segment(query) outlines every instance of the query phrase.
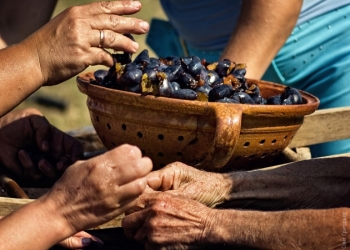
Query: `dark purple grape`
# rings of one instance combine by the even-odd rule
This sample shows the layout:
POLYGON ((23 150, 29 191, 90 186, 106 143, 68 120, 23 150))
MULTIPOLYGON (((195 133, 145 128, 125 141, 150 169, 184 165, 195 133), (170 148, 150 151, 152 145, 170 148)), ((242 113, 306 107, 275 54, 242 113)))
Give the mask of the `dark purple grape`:
POLYGON ((234 103, 239 104, 241 103, 237 100, 233 98, 224 97, 223 99, 220 99, 216 102, 225 103, 234 103))
POLYGON ((266 104, 279 105, 282 103, 281 96, 282 95, 275 95, 277 96, 272 96, 268 98, 266 104))
POLYGON ((143 69, 144 68, 147 67, 150 63, 150 59, 149 54, 147 49, 144 49, 141 53, 140 52, 136 58, 135 58, 133 62, 138 65, 141 65, 143 69))
POLYGON ((255 104, 254 100, 246 93, 244 92, 238 92, 233 95, 235 95, 239 97, 240 101, 240 103, 245 104, 255 104))
POLYGON ((170 82, 175 81, 177 81, 179 78, 184 72, 182 67, 180 66, 182 65, 172 65, 170 66, 161 71, 165 73, 166 73, 167 76, 170 82))
POLYGON ((179 85, 177 82, 171 82, 170 85, 173 91, 175 91, 179 89, 181 89, 180 83, 179 85))
POLYGON ((289 98, 292 104, 301 104, 302 102, 302 97, 300 93, 297 89, 287 86, 285 89, 283 94, 282 95, 282 100, 288 99, 289 98))
POLYGON ((108 71, 106 70, 98 70, 94 72, 95 83, 98 85, 102 82, 103 78, 107 75, 108 71))
POLYGON ((136 69, 130 70, 125 71, 123 75, 121 77, 119 81, 119 83, 125 87, 126 89, 126 86, 133 86, 138 85, 141 83, 142 79, 142 72, 140 69, 136 69))
POLYGON ((162 80, 159 85, 159 92, 160 96, 171 97, 171 96, 173 92, 172 86, 171 85, 168 79, 166 78, 162 80))
POLYGON ((223 99, 224 97, 228 97, 232 95, 234 90, 233 91, 232 85, 225 84, 221 84, 216 86, 210 91, 208 97, 209 95, 209 101, 215 102, 216 101, 220 99, 223 99))
POLYGON ((207 85, 202 85, 204 86, 197 87, 193 90, 198 93, 199 92, 204 93, 209 96, 209 94, 212 89, 211 87, 207 85))
POLYGON ((174 98, 188 100, 196 100, 198 96, 196 92, 194 90, 190 89, 179 89, 171 93, 171 97, 174 98))

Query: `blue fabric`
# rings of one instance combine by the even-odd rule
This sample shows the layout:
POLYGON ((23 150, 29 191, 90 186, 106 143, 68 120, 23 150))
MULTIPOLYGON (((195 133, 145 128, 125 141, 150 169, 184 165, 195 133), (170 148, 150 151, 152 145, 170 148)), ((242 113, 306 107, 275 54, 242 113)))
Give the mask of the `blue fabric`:
POLYGON ((184 56, 184 51, 181 45, 179 35, 169 22, 164 20, 158 19, 152 19, 150 25, 150 29, 146 38, 146 42, 157 55, 158 57, 177 56, 184 56))
MULTIPOLYGON (((320 99, 320 109, 339 107, 350 106, 350 5, 330 12, 301 24, 294 29, 291 35, 266 72, 263 79, 280 83, 304 90, 316 96, 320 99)), ((350 139, 311 146, 312 157, 350 152, 350 139)))
POLYGON ((199 49, 214 50, 224 48, 228 39, 237 23, 241 7, 242 0, 196 0, 159 0, 168 18, 181 37, 189 44, 199 49))
POLYGON ((330 11, 344 6, 350 4, 350 0, 304 0, 303 3, 302 10, 301 12, 298 20, 297 25, 312 19, 316 17, 324 14, 330 11))
MULTIPOLYGON (((159 0, 165 12, 175 29, 180 35, 189 45, 201 50, 222 50, 226 45, 228 40, 237 24, 241 8, 242 0, 190 0, 159 0)), ((350 0, 304 0, 300 15, 297 24, 299 24, 335 9, 350 4, 350 0)), ((271 11, 277 11, 272 9, 271 11)))

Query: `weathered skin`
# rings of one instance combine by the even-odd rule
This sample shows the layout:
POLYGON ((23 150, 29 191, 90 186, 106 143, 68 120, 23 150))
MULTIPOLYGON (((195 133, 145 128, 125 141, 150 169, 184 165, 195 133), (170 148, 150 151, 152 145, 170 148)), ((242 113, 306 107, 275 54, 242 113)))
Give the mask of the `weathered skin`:
POLYGON ((161 190, 166 192, 148 193, 140 197, 137 209, 123 219, 123 227, 128 237, 144 243, 148 249, 188 249, 201 246, 244 246, 268 249, 337 249, 349 245, 350 236, 346 232, 350 231, 348 220, 350 213, 350 195, 349 175, 350 158, 342 157, 330 159, 320 159, 294 163, 276 169, 224 174, 206 173, 180 163, 174 163, 161 170, 148 174, 148 185, 155 190, 161 190), (217 203, 222 207, 231 208, 226 210, 208 208, 217 203))

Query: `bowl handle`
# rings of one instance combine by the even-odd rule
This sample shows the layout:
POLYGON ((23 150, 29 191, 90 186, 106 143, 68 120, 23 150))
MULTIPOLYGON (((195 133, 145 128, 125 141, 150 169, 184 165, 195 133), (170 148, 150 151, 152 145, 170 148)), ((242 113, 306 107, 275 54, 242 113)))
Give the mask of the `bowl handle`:
POLYGON ((211 171, 219 171, 229 161, 233 154, 234 149, 238 141, 240 133, 241 127, 242 113, 242 109, 240 106, 232 104, 233 105, 217 106, 213 107, 215 113, 216 119, 216 130, 214 139, 212 147, 203 162, 199 163, 196 167, 206 170, 211 171))

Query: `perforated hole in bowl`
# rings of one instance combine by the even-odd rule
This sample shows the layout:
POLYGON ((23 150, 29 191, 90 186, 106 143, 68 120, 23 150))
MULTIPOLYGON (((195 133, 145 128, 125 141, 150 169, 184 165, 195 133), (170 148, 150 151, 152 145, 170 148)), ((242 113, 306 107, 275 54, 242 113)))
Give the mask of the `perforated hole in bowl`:
POLYGON ((189 144, 191 144, 192 145, 197 143, 198 142, 198 138, 194 138, 189 144))
POLYGON ((123 125, 121 127, 123 131, 126 131, 127 128, 125 124, 121 124, 123 125))
POLYGON ((245 142, 244 147, 245 148, 247 148, 250 144, 250 142, 245 142))
POLYGON ((260 141, 260 144, 261 146, 265 143, 265 139, 264 139, 260 141))
POLYGON ((111 130, 111 126, 108 122, 107 125, 108 130, 111 130))
POLYGON ((137 135, 139 138, 143 138, 143 133, 142 132, 138 132, 137 135))
POLYGON ((272 139, 271 145, 274 145, 275 144, 277 140, 275 138, 273 141, 272 139))
POLYGON ((253 160, 254 159, 256 155, 254 154, 255 155, 250 155, 249 158, 249 160, 253 160))
POLYGON ((277 155, 278 150, 275 150, 274 153, 273 151, 271 155, 274 156, 276 153, 277 155))
POLYGON ((145 150, 141 149, 142 156, 143 155, 147 154, 146 153, 145 150))
POLYGON ((184 137, 183 136, 179 136, 178 139, 178 141, 183 141, 184 139, 184 137))
POLYGON ((286 135, 283 140, 284 142, 288 137, 288 135, 286 135))
POLYGON ((160 134, 158 136, 159 141, 160 140, 164 140, 164 135, 160 134))

